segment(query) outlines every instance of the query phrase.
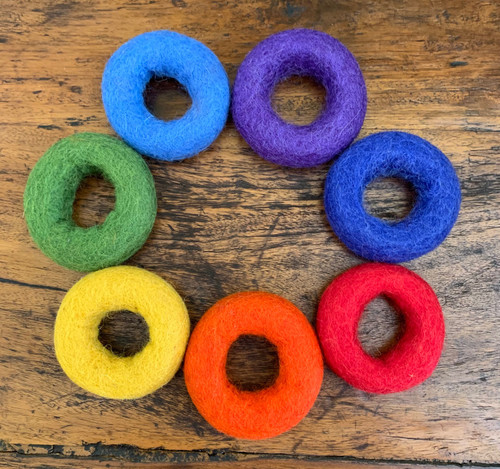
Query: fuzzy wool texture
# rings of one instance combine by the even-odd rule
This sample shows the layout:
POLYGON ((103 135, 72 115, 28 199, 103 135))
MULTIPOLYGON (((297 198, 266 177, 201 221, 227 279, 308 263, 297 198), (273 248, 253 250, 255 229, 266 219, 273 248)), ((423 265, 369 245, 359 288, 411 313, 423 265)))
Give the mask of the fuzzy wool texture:
POLYGON ((105 269, 89 274, 76 283, 67 293, 60 306, 55 322, 54 339, 56 356, 62 368, 69 378, 85 390, 103 397, 115 399, 136 399, 153 392, 171 380, 181 364, 189 336, 190 324, 188 313, 184 302, 172 286, 155 274, 140 268, 129 266, 118 266, 105 269), (141 351, 130 357, 119 357, 104 347, 98 339, 99 325, 108 314, 120 310, 127 310, 141 315, 148 325, 150 340, 141 351))
POLYGON ((243 292, 231 295, 219 301, 206 312, 193 331, 185 357, 184 372, 187 389, 200 414, 219 431, 233 437, 245 439, 262 439, 274 437, 294 427, 305 417, 313 405, 319 392, 323 376, 323 361, 320 348, 313 329, 307 319, 292 303, 276 295, 263 292, 243 292), (279 358, 279 375, 273 386, 254 392, 242 391, 229 382, 226 372, 226 361, 229 348, 240 336, 248 334, 262 336, 277 347, 279 358))
POLYGON ((156 215, 156 192, 152 175, 142 157, 118 139, 98 133, 81 133, 63 139, 52 146, 37 163, 29 175, 24 195, 24 214, 30 234, 43 253, 62 266, 79 271, 92 271, 122 263, 140 249, 147 239, 152 229, 156 215), (86 228, 78 226, 72 218, 74 198, 77 190, 84 177, 100 174, 113 185, 115 192, 115 206, 102 224, 86 228))
POLYGON ((420 137, 404 132, 391 131, 373 134, 357 142, 345 151, 332 166, 326 179, 324 199, 325 210, 332 229, 343 243, 358 256, 372 261, 396 263, 408 261, 423 255, 437 247, 446 237, 451 230, 458 216, 461 200, 460 183, 451 162, 439 149, 420 137), (367 185, 374 180, 382 177, 394 177, 401 178, 411 183, 416 193, 416 202, 409 215, 397 223, 386 222, 367 213, 363 204, 363 197, 367 185))
POLYGON ((127 143, 141 153, 150 157, 168 161, 181 160, 195 155, 208 147, 218 136, 225 124, 229 110, 230 90, 228 78, 224 68, 215 54, 207 47, 195 39, 172 31, 160 30, 141 34, 131 39, 120 47, 111 57, 107 63, 102 78, 102 98, 106 114, 112 127, 127 143), (187 91, 192 101, 192 105, 182 118, 169 121, 160 120, 150 113, 145 104, 143 94, 146 86, 153 77, 176 79, 187 91))
POLYGON ((353 386, 366 392, 383 394, 404 391, 426 380, 433 372, 439 361, 445 337, 445 325, 440 304, 432 288, 420 277, 413 272, 401 266, 375 263, 366 263, 350 269, 333 280, 322 296, 317 314, 316 327, 325 359, 329 367, 338 375, 353 386), (389 297, 405 319, 405 326, 403 335, 394 347, 379 358, 375 358, 364 351, 358 337, 358 326, 365 307, 379 294, 389 297))
POLYGON ((359 133, 364 120, 367 104, 367 93, 361 70, 355 58, 341 42, 325 33, 308 29, 294 29, 274 34, 259 43, 244 59, 238 70, 233 88, 232 101, 232 114, 237 129, 254 151, 264 158, 279 165, 294 167, 311 167, 328 161, 347 147, 359 133), (326 91, 326 102, 322 114, 310 125, 300 126, 286 122, 274 111, 271 100, 274 89, 278 83, 292 75, 307 76, 322 84, 326 91))

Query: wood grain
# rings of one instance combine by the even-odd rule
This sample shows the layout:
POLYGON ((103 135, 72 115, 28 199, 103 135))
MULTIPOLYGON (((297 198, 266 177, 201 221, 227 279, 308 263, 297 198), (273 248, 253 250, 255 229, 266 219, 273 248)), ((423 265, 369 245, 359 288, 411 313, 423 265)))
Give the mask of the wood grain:
MULTIPOLYGON (((438 0, 244 1, 134 0, 2 1, 0 20, 0 284, 0 441, 0 465, 21 467, 141 467, 159 458, 156 465, 214 462, 254 468, 253 454, 271 467, 344 467, 361 462, 389 468, 413 463, 500 465, 500 399, 499 202, 500 100, 499 95, 500 5, 493 1, 438 0), (30 239, 22 216, 22 196, 28 173, 45 150, 58 139, 84 130, 112 134, 100 101, 100 77, 107 58, 125 40, 147 30, 170 28, 201 40, 219 56, 232 81, 244 55, 258 42, 273 32, 294 27, 313 27, 338 37, 357 57, 366 79, 369 99, 367 117, 359 138, 380 130, 399 129, 417 133, 442 149, 453 162, 462 183, 463 203, 456 226, 440 248, 405 265, 426 279, 435 288, 446 317, 447 335, 443 356, 433 376, 421 386, 400 394, 379 397, 356 391, 327 370, 319 398, 308 416, 294 430, 271 440, 256 442, 236 440, 217 433, 198 415, 185 389, 182 372, 155 394, 132 402, 110 401, 91 395, 67 380, 55 359, 52 342, 54 320, 61 298, 81 275, 58 266, 43 255, 30 239)), ((173 283, 186 301, 193 325, 216 300, 239 290, 264 289, 289 298, 313 321, 321 292, 336 275, 361 261, 346 250, 328 227, 322 205, 323 184, 328 165, 301 171, 274 166, 255 155, 237 133, 230 119, 222 134, 207 151, 187 161, 171 165, 147 159, 156 181, 159 207, 156 224, 148 242, 128 263, 149 269, 173 283)), ((278 87, 273 106, 287 119, 301 124, 311 120, 321 108, 323 90, 312 82, 294 79, 278 87)), ((397 335, 398 320, 382 299, 371 304, 361 329, 364 346, 376 355, 397 335)), ((96 179, 81 189, 75 208, 77 218, 85 225, 102 221, 113 204, 112 187, 96 179)), ((401 216, 412 202, 405 188, 384 180, 368 193, 370 211, 384 217, 401 216)), ((152 84, 152 108, 165 119, 183 112, 187 99, 174 88, 152 84)), ((272 366, 267 353, 239 350, 237 360, 258 361, 256 368, 246 367, 241 378, 250 382, 272 366)))
MULTIPOLYGON (((205 453, 191 454, 186 455, 177 453, 166 452, 158 459, 158 454, 143 460, 138 460, 130 457, 126 460, 113 460, 101 457, 95 458, 84 458, 66 457, 58 455, 54 456, 46 456, 0 455, 0 463, 15 469, 20 468, 26 469, 33 468, 61 469, 74 468, 77 464, 79 469, 106 468, 110 469, 121 468, 131 468, 135 469, 154 468, 154 469, 180 467, 184 469, 202 469, 208 467, 218 469, 253 469, 257 467, 261 469, 366 469, 402 469, 414 467, 411 463, 377 463, 334 461, 326 460, 319 458, 315 460, 298 457, 294 458, 279 457, 267 458, 257 455, 238 456, 239 459, 220 461, 226 455, 209 455, 205 453)), ((443 467, 442 465, 418 464, 419 469, 438 469, 443 467)), ((483 466, 466 465, 471 469, 478 469, 483 466)), ((499 466, 488 465, 489 468, 498 468, 499 466)))

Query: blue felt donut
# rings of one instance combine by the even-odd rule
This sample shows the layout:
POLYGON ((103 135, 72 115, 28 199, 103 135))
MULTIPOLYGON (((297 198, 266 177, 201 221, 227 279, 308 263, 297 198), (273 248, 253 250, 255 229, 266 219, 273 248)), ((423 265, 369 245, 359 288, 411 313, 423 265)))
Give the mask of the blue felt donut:
POLYGON ((326 180, 324 202, 326 214, 332 228, 342 242, 358 256, 374 261, 395 263, 407 261, 418 257, 436 248, 446 237, 455 223, 460 208, 461 194, 459 181, 453 167, 447 157, 437 148, 422 138, 408 133, 391 131, 374 134, 359 141, 346 150, 331 167, 326 180), (413 187, 417 195, 415 205, 407 217, 396 223, 388 223, 367 213, 363 205, 363 197, 366 186, 375 179, 381 177, 397 177, 408 181, 413 187))
POLYGON ((102 79, 102 98, 106 114, 112 127, 127 143, 141 153, 157 159, 171 161, 180 160, 194 155, 207 148, 215 139, 224 127, 229 110, 230 92, 228 77, 222 65, 214 53, 206 46, 194 39, 172 31, 163 30, 144 33, 133 38, 121 46, 111 57, 106 65, 102 79), (143 94, 147 83, 154 77, 167 77, 176 79, 188 92, 192 101, 192 105, 182 118, 165 122, 153 116, 145 106, 143 94))

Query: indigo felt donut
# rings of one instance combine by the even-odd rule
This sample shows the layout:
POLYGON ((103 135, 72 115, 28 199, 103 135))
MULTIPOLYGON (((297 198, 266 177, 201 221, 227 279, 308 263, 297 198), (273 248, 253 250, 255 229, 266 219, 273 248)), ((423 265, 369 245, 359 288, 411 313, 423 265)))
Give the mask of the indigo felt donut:
POLYGON ((214 141, 225 125, 229 109, 230 91, 228 78, 222 65, 214 53, 207 47, 195 39, 172 31, 160 30, 141 34, 131 39, 120 47, 111 57, 107 63, 102 78, 102 98, 106 114, 112 127, 127 143, 141 153, 150 157, 168 161, 180 160, 195 155, 205 149, 214 141), (162 78, 169 77, 177 80, 187 91, 192 101, 192 105, 182 118, 169 121, 164 121, 153 116, 145 106, 143 94, 147 84, 153 77, 162 78))
POLYGON ((91 273, 81 279, 68 291, 61 304, 55 321, 54 338, 56 356, 62 368, 69 378, 82 388, 99 396, 116 399, 134 399, 149 394, 170 381, 180 366, 188 340, 190 327, 189 318, 185 304, 173 287, 158 276, 143 269, 130 266, 117 266, 91 273), (125 309, 142 316, 148 325, 150 340, 141 351, 132 356, 122 357, 116 355, 102 345, 98 338, 100 323, 109 313, 125 309))
POLYGON ((323 375, 323 359, 314 331, 305 316, 291 303, 277 295, 261 292, 244 292, 231 295, 219 301, 206 312, 193 331, 185 357, 184 372, 187 389, 200 414, 217 430, 233 437, 248 439, 265 439, 281 434, 299 423, 313 405, 321 387, 323 375), (226 361, 229 348, 241 335, 263 336, 277 347, 279 358, 279 374, 273 386, 254 392, 241 391, 228 380, 226 373, 226 361))
POLYGON ((124 143, 110 136, 92 133, 81 133, 62 139, 51 147, 36 164, 29 176, 24 195, 24 214, 30 234, 43 253, 62 266, 79 271, 91 271, 122 263, 140 249, 148 237, 156 218, 156 194, 153 178, 143 158, 124 143), (77 190, 84 177, 100 174, 115 187, 115 206, 102 224, 86 228, 78 226, 72 218, 74 198, 77 190))
POLYGON ((338 375, 353 386, 367 392, 384 394, 403 391, 419 384, 430 376, 438 363, 444 342, 445 330, 444 320, 439 302, 432 288, 421 278, 411 271, 401 266, 375 263, 368 263, 352 268, 334 279, 323 294, 319 305, 316 326, 321 346, 328 366, 338 375), (404 317, 404 333, 395 346, 379 358, 375 358, 364 351, 358 337, 358 325, 366 305, 379 295, 387 296, 404 317))
POLYGON ((328 174, 325 185, 324 204, 327 217, 332 228, 342 242, 358 256, 374 261, 397 263, 414 259, 436 248, 446 237, 452 228, 458 216, 461 198, 459 181, 452 165, 446 156, 437 148, 422 138, 408 133, 391 131, 373 134, 357 142, 345 151, 332 166, 328 174), (378 177, 399 177, 409 182, 415 190, 417 196, 415 205, 408 216, 397 223, 389 223, 367 213, 363 205, 363 194, 368 184, 378 177))
POLYGON ((342 43, 325 33, 307 29, 294 29, 274 34, 259 43, 244 59, 238 70, 234 84, 232 98, 232 114, 237 129, 254 151, 264 158, 279 165, 294 167, 311 167, 328 161, 348 146, 360 131, 366 113, 367 99, 365 83, 356 59, 342 43), (326 91, 326 101, 322 114, 310 125, 300 126, 285 122, 273 109, 271 99, 274 88, 281 81, 293 75, 308 76, 322 84, 326 91))

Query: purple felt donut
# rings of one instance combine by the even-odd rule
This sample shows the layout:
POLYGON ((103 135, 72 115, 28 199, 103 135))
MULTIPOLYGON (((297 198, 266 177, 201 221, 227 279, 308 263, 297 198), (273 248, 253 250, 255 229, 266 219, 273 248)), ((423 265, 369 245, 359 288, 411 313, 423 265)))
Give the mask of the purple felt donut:
POLYGON ((325 33, 307 29, 293 29, 272 35, 258 44, 245 58, 238 70, 233 89, 232 114, 236 127, 253 150, 266 159, 277 164, 293 167, 311 167, 328 161, 347 147, 359 133, 365 116, 367 100, 365 83, 359 66, 354 57, 341 42, 325 33), (296 125, 284 121, 272 108, 271 97, 275 86, 281 81, 293 75, 308 76, 322 84, 326 91, 326 102, 322 113, 313 123, 304 126, 296 125))

